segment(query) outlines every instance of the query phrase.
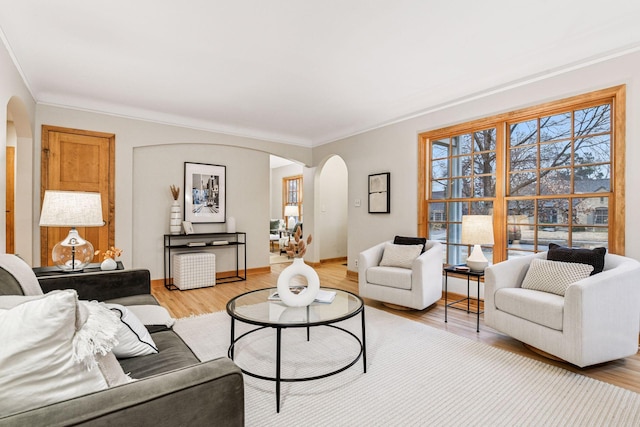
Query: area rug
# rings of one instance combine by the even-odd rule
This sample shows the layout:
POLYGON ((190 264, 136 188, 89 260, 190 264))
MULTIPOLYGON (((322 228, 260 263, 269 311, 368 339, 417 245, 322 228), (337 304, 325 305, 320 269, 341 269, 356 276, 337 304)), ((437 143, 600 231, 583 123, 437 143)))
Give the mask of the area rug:
MULTIPOLYGON (((496 348, 367 306, 366 315, 367 373, 363 373, 363 361, 334 376, 309 382, 283 383, 280 414, 275 412, 275 383, 245 375, 245 404, 246 426, 390 426, 434 425, 469 426, 635 426, 640 425, 640 394, 553 366, 496 348)), ((283 331, 283 376, 307 376, 329 371, 353 359, 359 349, 355 340, 344 333, 328 327, 311 328, 311 340, 307 342, 304 330, 288 329, 283 331)), ((173 328, 203 361, 226 355, 230 337, 230 319, 225 311, 201 316, 179 319, 173 328)), ((274 375, 275 333, 269 329, 254 334, 238 344, 235 359, 239 365, 269 376, 274 375)), ((360 336, 360 321, 359 317, 342 322, 342 326, 360 336)), ((236 321, 241 332, 249 329, 236 321)))

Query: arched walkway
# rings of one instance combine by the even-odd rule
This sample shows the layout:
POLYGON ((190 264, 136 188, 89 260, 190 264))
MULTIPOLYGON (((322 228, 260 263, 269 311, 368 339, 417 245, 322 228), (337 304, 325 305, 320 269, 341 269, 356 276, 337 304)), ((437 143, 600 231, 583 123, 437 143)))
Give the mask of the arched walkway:
POLYGON ((314 212, 315 216, 316 232, 314 239, 317 244, 316 250, 320 261, 347 258, 348 231, 347 227, 348 221, 348 171, 345 161, 338 155, 333 155, 322 161, 318 167, 316 175, 314 212))

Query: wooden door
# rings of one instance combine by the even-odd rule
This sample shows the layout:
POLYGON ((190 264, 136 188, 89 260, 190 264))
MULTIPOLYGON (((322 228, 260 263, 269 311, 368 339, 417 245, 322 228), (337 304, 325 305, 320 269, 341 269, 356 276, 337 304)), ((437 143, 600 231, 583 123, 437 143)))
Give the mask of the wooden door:
MULTIPOLYGON (((104 227, 78 227, 79 234, 93 245, 94 249, 104 251, 114 245, 115 227, 114 219, 115 205, 115 135, 90 131, 63 128, 43 125, 42 134, 41 206, 45 190, 82 191, 101 193, 103 217, 106 223, 104 227)), ((52 265, 51 253, 54 245, 65 238, 69 231, 69 227, 41 227, 41 266, 52 265)))
POLYGON ((15 172, 15 146, 7 146, 6 149, 6 253, 11 254, 15 253, 15 172))

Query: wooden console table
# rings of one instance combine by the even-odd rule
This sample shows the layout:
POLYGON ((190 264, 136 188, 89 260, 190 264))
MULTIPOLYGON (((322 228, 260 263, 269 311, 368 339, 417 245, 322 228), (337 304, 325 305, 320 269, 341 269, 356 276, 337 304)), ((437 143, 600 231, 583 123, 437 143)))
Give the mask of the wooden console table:
POLYGON ((170 290, 178 289, 172 283, 172 261, 171 256, 172 252, 181 252, 226 249, 235 249, 235 275, 216 279, 216 284, 246 280, 247 271, 246 264, 246 232, 237 232, 231 233, 221 232, 219 233, 206 233, 182 234, 175 235, 169 234, 164 234, 164 286, 170 290), (242 268, 240 268, 240 251, 241 247, 243 257, 242 268))

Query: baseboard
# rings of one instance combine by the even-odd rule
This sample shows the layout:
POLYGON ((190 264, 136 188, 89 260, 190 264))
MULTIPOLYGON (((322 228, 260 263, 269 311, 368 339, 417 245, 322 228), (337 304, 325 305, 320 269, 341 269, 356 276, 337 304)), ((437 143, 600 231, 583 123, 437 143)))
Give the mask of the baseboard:
MULTIPOLYGON (((272 272, 270 266, 263 267, 259 267, 255 268, 247 269, 247 275, 263 274, 272 272)), ((223 279, 237 276, 235 270, 233 271, 216 272, 216 279, 223 279)), ((164 279, 153 279, 150 281, 152 286, 164 286, 164 279)), ((172 282, 172 278, 169 281, 170 285, 172 282)))
POLYGON ((347 262, 347 257, 338 257, 334 258, 322 259, 320 261, 320 264, 329 263, 334 263, 343 262, 343 263, 347 262))
POLYGON ((346 275, 347 279, 351 280, 352 281, 358 282, 358 272, 356 271, 348 270, 347 268, 346 275))

